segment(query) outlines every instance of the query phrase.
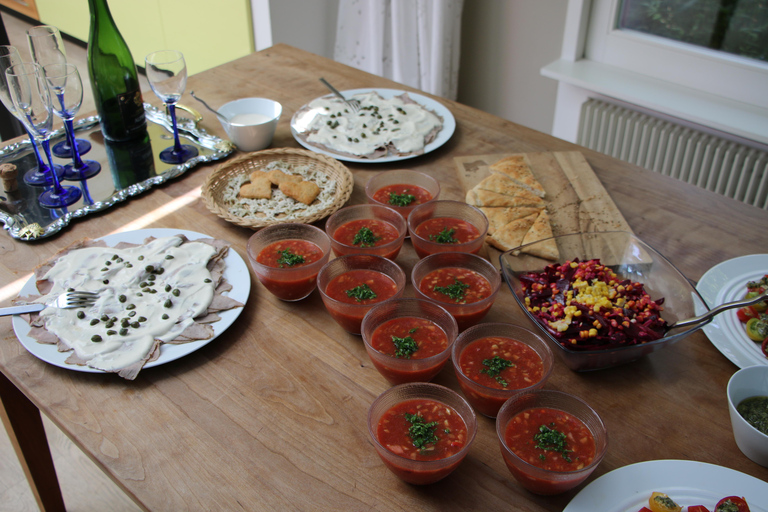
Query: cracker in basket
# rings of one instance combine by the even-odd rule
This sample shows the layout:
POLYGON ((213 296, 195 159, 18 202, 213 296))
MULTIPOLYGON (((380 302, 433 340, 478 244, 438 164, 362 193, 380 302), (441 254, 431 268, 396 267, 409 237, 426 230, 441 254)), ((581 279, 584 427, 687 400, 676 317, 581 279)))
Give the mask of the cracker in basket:
POLYGON ((283 181, 279 186, 280 191, 289 197, 304 204, 309 205, 315 200, 320 193, 320 188, 314 183, 307 181, 294 182, 290 181, 283 181))
POLYGON ((257 170, 250 169, 245 173, 236 173, 228 178, 222 194, 222 203, 226 205, 229 214, 245 220, 268 221, 280 220, 286 222, 297 220, 318 214, 327 208, 334 202, 339 186, 331 173, 327 173, 315 162, 297 163, 277 159, 265 164, 261 162, 256 166, 257 170), (272 170, 279 170, 287 176, 295 176, 301 181, 314 183, 319 189, 319 193, 309 205, 288 196, 270 181, 271 198, 248 198, 239 194, 240 187, 253 179, 264 177, 272 170))
MULTIPOLYGON (((298 175, 292 174, 288 174, 279 169, 274 169, 266 173, 266 175, 271 182, 272 183, 279 186, 282 182, 287 181, 297 182, 302 181, 302 177, 298 175)), ((257 173, 255 172, 250 175, 253 179, 253 175, 257 173)))
POLYGON ((255 199, 270 199, 272 195, 271 182, 266 176, 262 177, 252 178, 251 182, 244 184, 240 187, 239 194, 240 197, 255 199))

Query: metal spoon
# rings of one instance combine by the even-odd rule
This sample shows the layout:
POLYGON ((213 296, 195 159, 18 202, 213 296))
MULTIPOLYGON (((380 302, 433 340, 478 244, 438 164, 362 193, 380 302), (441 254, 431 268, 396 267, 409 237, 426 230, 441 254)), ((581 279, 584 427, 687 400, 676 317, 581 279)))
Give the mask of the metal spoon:
POLYGON ((229 124, 229 123, 228 119, 210 106, 203 100, 196 96, 194 92, 195 91, 190 91, 191 96, 201 103, 209 110, 213 113, 224 123, 229 124))
POLYGON ((765 292, 751 299, 730 302, 722 304, 710 310, 702 315, 678 322, 670 326, 670 328, 674 328, 687 327, 701 323, 706 320, 727 310, 751 306, 763 301, 768 300, 768 292, 765 292))

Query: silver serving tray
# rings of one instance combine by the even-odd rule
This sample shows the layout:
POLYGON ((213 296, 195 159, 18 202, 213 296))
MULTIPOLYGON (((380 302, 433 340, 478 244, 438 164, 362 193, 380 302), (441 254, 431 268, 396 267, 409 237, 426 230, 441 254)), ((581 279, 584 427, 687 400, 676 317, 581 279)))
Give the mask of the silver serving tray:
MULTIPOLYGON (((100 173, 83 182, 63 181, 63 184, 79 186, 83 192, 83 198, 67 208, 49 209, 40 206, 36 198, 44 189, 27 185, 23 180, 23 174, 37 165, 31 143, 28 138, 0 149, 0 164, 9 163, 16 164, 18 171, 18 190, 9 193, 0 181, 0 222, 4 223, 4 229, 15 239, 29 241, 41 239, 57 233, 75 219, 101 211, 184 174, 200 164, 223 159, 235 150, 231 142, 208 134, 196 124, 199 119, 178 118, 179 133, 183 144, 191 144, 198 148, 199 156, 179 165, 166 164, 159 159, 159 152, 173 144, 171 121, 165 111, 144 103, 150 142, 112 144, 106 143, 100 130, 98 115, 75 121, 76 136, 91 142, 92 148, 81 158, 98 161, 103 166, 100 173)), ((65 137, 64 128, 55 131, 51 138, 51 147, 65 137)), ((71 161, 53 156, 55 163, 65 165, 71 161)))

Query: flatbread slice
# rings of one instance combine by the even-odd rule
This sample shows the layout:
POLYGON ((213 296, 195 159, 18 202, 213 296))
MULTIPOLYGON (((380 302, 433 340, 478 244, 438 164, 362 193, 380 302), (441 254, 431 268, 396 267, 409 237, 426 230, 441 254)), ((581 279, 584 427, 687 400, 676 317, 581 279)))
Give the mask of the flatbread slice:
POLYGON ((560 259, 559 251, 556 243, 553 237, 553 233, 548 212, 544 209, 538 216, 523 239, 521 245, 524 245, 542 240, 547 240, 531 247, 520 250, 523 252, 546 259, 556 261, 560 259))
POLYGON ((485 214, 489 221, 489 225, 488 234, 491 235, 496 231, 508 223, 518 219, 539 213, 542 208, 534 207, 520 207, 516 208, 508 207, 478 207, 485 214))
POLYGON ((544 206, 545 203, 543 199, 530 191, 518 185, 511 179, 504 175, 497 173, 492 173, 473 188, 476 190, 484 190, 500 194, 514 197, 526 202, 529 206, 544 206))
POLYGON ((542 208, 546 205, 542 199, 530 193, 525 197, 507 195, 480 189, 471 189, 466 196, 466 201, 468 204, 480 207, 531 207, 542 208))
POLYGON ((524 156, 519 155, 507 157, 500 160, 489 167, 492 173, 503 175, 509 178, 518 185, 535 194, 540 197, 545 197, 545 191, 541 184, 535 177, 531 168, 526 161, 524 156))
POLYGON ((520 246, 526 234, 537 218, 537 213, 523 218, 515 220, 505 225, 491 236, 487 236, 488 243, 497 248, 503 251, 507 251, 520 246))

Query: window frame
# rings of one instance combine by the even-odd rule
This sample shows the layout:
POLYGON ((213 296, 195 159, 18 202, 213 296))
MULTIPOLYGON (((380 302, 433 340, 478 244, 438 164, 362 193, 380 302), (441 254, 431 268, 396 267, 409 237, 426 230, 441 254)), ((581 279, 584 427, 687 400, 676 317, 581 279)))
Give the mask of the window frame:
POLYGON ((762 108, 768 108, 768 67, 767 63, 635 31, 615 29, 621 0, 592 0, 584 46, 584 58, 651 77, 762 108))

